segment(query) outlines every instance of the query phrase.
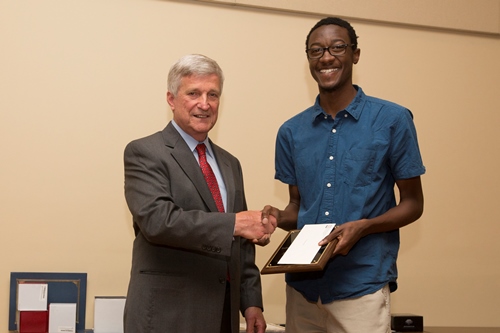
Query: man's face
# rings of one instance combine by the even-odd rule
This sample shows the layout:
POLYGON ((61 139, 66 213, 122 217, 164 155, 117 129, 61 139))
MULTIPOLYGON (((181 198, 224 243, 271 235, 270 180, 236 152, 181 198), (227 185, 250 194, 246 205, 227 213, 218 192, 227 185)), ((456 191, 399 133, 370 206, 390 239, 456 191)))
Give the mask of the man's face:
POLYGON ((213 74, 212 75, 200 76, 192 75, 181 78, 181 84, 175 97, 172 92, 167 92, 167 101, 170 106, 173 113, 173 119, 184 131, 200 142, 204 140, 217 121, 219 104, 221 92, 220 89, 220 81, 217 75, 213 74))
MULTIPOLYGON (((360 50, 356 49, 354 52, 349 45, 344 55, 333 56, 326 50, 321 58, 317 59, 309 59, 309 66, 311 74, 314 79, 318 84, 320 91, 335 91, 352 85, 352 66, 359 61, 360 50)), ((346 28, 335 25, 324 25, 313 31, 310 36, 308 48, 319 47, 328 47, 339 44, 352 44, 346 28)))

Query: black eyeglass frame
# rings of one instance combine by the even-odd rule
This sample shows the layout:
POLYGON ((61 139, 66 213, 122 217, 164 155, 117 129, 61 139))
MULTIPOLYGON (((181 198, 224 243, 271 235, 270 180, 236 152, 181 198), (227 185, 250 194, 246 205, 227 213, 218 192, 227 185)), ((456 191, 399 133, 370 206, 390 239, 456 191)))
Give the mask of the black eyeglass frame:
POLYGON ((329 53, 332 56, 338 56, 343 55, 345 54, 348 47, 356 46, 354 45, 356 44, 351 44, 345 43, 347 44, 339 44, 327 47, 316 47, 310 48, 305 50, 308 59, 320 59, 324 54, 327 49, 329 53), (314 50, 318 50, 320 49, 322 50, 321 55, 320 55, 316 57, 312 57, 309 53, 309 51, 314 49, 314 50), (337 53, 332 53, 332 50, 339 50, 337 49, 341 49, 341 51, 337 53))

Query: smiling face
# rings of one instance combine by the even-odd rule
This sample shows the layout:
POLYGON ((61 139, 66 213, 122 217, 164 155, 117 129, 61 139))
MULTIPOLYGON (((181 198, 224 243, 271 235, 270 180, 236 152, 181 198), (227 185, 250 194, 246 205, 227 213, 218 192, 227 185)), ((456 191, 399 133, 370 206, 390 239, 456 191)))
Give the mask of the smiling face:
POLYGON ((173 119, 185 132, 200 142, 204 140, 217 121, 219 104, 221 92, 220 81, 219 77, 214 73, 209 75, 194 75, 186 76, 181 79, 181 83, 175 96, 171 91, 167 92, 167 101, 170 106, 173 113, 173 119))
MULTIPOLYGON (((352 65, 357 63, 359 59, 360 53, 359 49, 353 50, 349 46, 344 55, 333 56, 326 50, 320 59, 309 59, 309 66, 311 74, 314 79, 318 84, 320 92, 327 92, 340 90, 352 87, 352 65)), ((313 48, 315 47, 324 48, 340 44, 351 44, 352 42, 349 37, 347 29, 333 24, 327 24, 319 27, 310 34, 308 48, 313 48)))

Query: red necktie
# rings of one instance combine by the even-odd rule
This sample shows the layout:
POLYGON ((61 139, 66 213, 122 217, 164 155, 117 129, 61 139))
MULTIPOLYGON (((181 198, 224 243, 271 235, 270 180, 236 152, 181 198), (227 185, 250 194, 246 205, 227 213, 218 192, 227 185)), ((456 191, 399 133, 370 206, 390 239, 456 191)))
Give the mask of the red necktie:
POLYGON ((197 145, 196 149, 198 153, 199 157, 199 163, 203 174, 207 184, 211 192, 219 212, 224 212, 224 208, 218 184, 214 173, 212 169, 208 163, 206 157, 206 147, 203 143, 197 145))

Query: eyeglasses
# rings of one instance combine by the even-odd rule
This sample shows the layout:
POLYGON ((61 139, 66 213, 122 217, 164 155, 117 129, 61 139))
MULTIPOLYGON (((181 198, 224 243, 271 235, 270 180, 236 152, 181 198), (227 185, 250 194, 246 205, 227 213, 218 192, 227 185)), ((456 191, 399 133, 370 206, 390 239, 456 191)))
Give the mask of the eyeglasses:
POLYGON ((342 55, 346 53, 346 49, 350 46, 354 46, 354 44, 338 44, 328 47, 315 47, 307 49, 306 50, 307 55, 309 59, 317 59, 321 58, 327 49, 331 56, 338 56, 342 55))

